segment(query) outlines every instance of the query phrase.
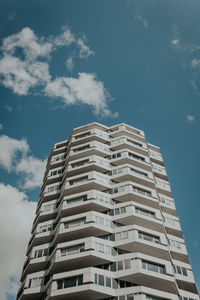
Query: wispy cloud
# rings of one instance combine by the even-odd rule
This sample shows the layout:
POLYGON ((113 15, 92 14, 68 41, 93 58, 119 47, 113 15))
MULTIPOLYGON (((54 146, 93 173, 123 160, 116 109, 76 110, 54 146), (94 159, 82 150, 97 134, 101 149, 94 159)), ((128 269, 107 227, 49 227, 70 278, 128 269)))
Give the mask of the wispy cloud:
POLYGON ((181 65, 182 65, 184 72, 187 72, 190 79, 188 82, 196 94, 200 95, 200 90, 199 86, 200 78, 200 59, 199 55, 200 45, 199 45, 195 43, 187 43, 181 36, 181 32, 179 28, 175 25, 173 25, 172 28, 172 34, 173 36, 171 40, 171 47, 180 55, 180 59, 182 59, 181 65))
POLYGON ((19 175, 20 185, 24 189, 30 189, 42 186, 41 185, 43 176, 46 164, 47 159, 40 159, 30 155, 30 147, 25 139, 18 140, 5 135, 1 135, 0 138, 0 166, 9 172, 13 172, 19 175))
POLYGON ((72 72, 72 71, 74 67, 73 57, 71 55, 66 61, 66 66, 69 71, 72 72))
POLYGON ((13 21, 11 20, 15 19, 16 15, 16 12, 15 11, 11 11, 10 13, 9 11, 8 17, 8 21, 13 21))
POLYGON ((12 111, 12 107, 8 105, 4 105, 4 108, 9 112, 11 112, 12 111))
POLYGON ((191 62, 191 67, 194 69, 198 67, 199 65, 200 67, 200 60, 196 58, 194 58, 191 62))
MULTIPOLYGON (((38 37, 31 28, 26 27, 19 32, 3 39, 1 50, 2 52, 2 57, 0 60, 0 83, 6 87, 12 89, 15 94, 24 96, 33 91, 33 88, 38 88, 41 93, 47 96, 58 98, 63 101, 65 105, 81 103, 86 104, 94 108, 94 113, 103 116, 115 116, 108 108, 108 102, 110 98, 109 94, 104 86, 103 82, 98 80, 95 74, 80 73, 83 74, 77 78, 67 77, 61 77, 57 76, 56 79, 53 79, 49 70, 51 55, 56 50, 61 47, 67 47, 74 45, 78 51, 78 55, 80 59, 86 59, 95 54, 86 43, 86 37, 84 36, 76 38, 69 28, 64 28, 62 33, 60 35, 47 37, 38 37), (61 87, 61 91, 56 90, 53 92, 52 87, 57 87, 57 86, 61 87), (22 56, 16 51, 20 48, 22 51, 22 56), (87 101, 85 93, 86 89, 88 94, 88 99, 87 101), (83 80, 86 85, 84 89, 82 84, 83 80)), ((74 62, 71 54, 66 61, 66 65, 69 71, 73 71, 74 62)))
POLYGON ((3 130, 3 126, 0 122, 0 131, 3 130))
POLYGON ((186 120, 190 123, 194 122, 195 120, 195 116, 193 115, 188 114, 187 116, 186 114, 186 120))
POLYGON ((148 27, 148 23, 147 19, 144 18, 141 14, 139 7, 136 7, 135 17, 134 15, 134 17, 136 21, 140 23, 146 28, 148 27))

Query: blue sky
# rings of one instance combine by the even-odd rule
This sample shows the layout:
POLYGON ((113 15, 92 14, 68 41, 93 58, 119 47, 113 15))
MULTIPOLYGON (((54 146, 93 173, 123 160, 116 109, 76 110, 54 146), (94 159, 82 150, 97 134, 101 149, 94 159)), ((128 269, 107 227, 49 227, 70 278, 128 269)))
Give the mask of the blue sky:
POLYGON ((0 4, 0 159, 0 191, 1 195, 0 230, 2 245, 0 251, 0 258, 5 254, 7 258, 2 263, 0 285, 2 299, 15 299, 14 293, 17 287, 17 279, 24 260, 24 248, 27 242, 35 208, 35 203, 38 199, 40 181, 46 160, 54 143, 66 139, 73 128, 91 122, 96 121, 109 126, 123 122, 145 131, 147 140, 161 148, 194 271, 197 283, 200 287, 199 267, 200 263, 199 255, 200 241, 199 234, 200 220, 198 214, 200 206, 199 197, 200 142, 199 137, 200 115, 200 21, 199 17, 200 5, 199 0, 170 0, 166 1, 152 0, 147 1, 109 0, 96 1, 92 0, 22 1, 2 0, 0 4), (5 222, 9 225, 3 230, 5 222))

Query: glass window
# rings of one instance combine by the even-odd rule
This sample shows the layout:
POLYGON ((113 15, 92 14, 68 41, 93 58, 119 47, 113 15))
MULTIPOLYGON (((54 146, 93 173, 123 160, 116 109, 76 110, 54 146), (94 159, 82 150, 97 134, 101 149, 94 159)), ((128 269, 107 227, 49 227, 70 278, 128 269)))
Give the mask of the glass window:
POLYGON ((104 286, 104 276, 99 274, 99 280, 98 281, 99 285, 104 286))
POLYGON ((106 278, 106 285, 107 287, 111 287, 111 278, 107 277, 106 278))

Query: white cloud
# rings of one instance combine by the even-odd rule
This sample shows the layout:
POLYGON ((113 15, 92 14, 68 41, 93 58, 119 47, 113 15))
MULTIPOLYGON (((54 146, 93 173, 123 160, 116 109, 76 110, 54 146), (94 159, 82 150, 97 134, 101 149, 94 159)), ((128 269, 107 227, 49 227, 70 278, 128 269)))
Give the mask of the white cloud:
POLYGON ((83 39, 79 38, 77 41, 77 45, 78 45, 80 49, 79 56, 81 58, 88 58, 90 56, 95 54, 94 51, 90 50, 90 49, 85 43, 85 39, 87 38, 83 37, 83 39))
POLYGON ((194 68, 195 68, 200 65, 200 60, 199 60, 196 58, 194 58, 191 62, 191 67, 194 68))
POLYGON ((180 41, 177 37, 177 39, 173 39, 171 42, 172 45, 175 46, 179 46, 180 45, 180 41))
POLYGON ((142 16, 138 7, 136 8, 135 19, 136 21, 142 23, 145 28, 149 27, 148 26, 148 21, 142 16))
POLYGON ((71 55, 66 61, 66 66, 69 71, 72 72, 72 71, 74 67, 73 57, 71 55))
MULTIPOLYGON (((67 105, 81 103, 93 107, 95 115, 110 116, 117 116, 117 114, 112 114, 108 107, 107 103, 110 98, 109 94, 105 88, 103 82, 97 79, 96 74, 79 73, 79 78, 63 77, 57 77, 53 80, 49 71, 49 62, 51 57, 51 53, 59 47, 70 46, 68 45, 74 44, 79 50, 79 57, 84 60, 95 53, 86 45, 86 37, 76 38, 71 32, 69 28, 65 28, 63 32, 59 35, 46 38, 36 36, 32 29, 26 27, 19 32, 3 39, 3 45, 1 49, 4 54, 0 60, 0 83, 6 87, 12 89, 15 94, 22 95, 27 95, 31 90, 33 88, 39 87, 41 92, 48 96, 59 98, 67 105), (17 49, 21 48, 22 52, 21 56, 17 55, 17 49)), ((66 65, 69 71, 73 70, 74 63, 72 55, 67 58, 66 65)))
POLYGON ((3 130, 3 126, 0 122, 0 131, 3 130))
POLYGON ((22 158, 18 164, 16 166, 15 170, 16 172, 21 174, 24 175, 22 181, 22 187, 25 189, 29 189, 41 186, 42 181, 44 174, 45 169, 47 161, 46 159, 42 160, 34 157, 33 156, 29 156, 29 157, 22 158))
POLYGON ((188 115, 190 114, 186 115, 186 120, 190 123, 194 122, 195 121, 195 117, 192 115, 188 115))
POLYGON ((90 105, 94 108, 94 112, 98 115, 101 114, 105 116, 112 116, 111 111, 107 107, 107 100, 110 96, 108 92, 104 87, 104 84, 100 81, 98 81, 95 74, 79 73, 78 78, 66 77, 61 77, 54 80, 48 83, 45 89, 45 92, 47 96, 61 98, 65 105, 69 105, 74 104, 79 102, 90 105))
POLYGON ((0 165, 8 171, 12 171, 11 170, 14 166, 16 158, 19 153, 23 156, 29 151, 29 147, 26 141, 27 140, 21 139, 23 140, 17 140, 9 137, 5 135, 1 136, 0 137, 0 165))
POLYGON ((60 47, 63 46, 69 46, 71 44, 76 42, 76 40, 74 36, 71 32, 69 28, 65 29, 63 33, 56 37, 52 40, 53 44, 55 44, 55 45, 60 47))
POLYGON ((25 261, 25 254, 30 234, 31 227, 36 207, 36 202, 32 202, 28 201, 26 194, 21 192, 13 186, 0 183, 0 196, 1 200, 0 219, 0 238, 1 242, 0 253, 0 299, 5 300, 7 299, 7 295, 15 295, 19 286, 19 279, 24 261, 25 261))
POLYGON ((19 180, 20 184, 23 189, 30 189, 41 186, 42 180, 44 173, 47 159, 43 160, 30 155, 30 148, 26 140, 23 139, 19 140, 11 138, 7 136, 3 135, 4 136, 0 136, 0 166, 7 170, 8 172, 12 171, 20 175, 19 180))
POLYGON ((23 49, 24 55, 25 55, 27 60, 33 60, 37 58, 38 57, 44 57, 48 56, 53 49, 53 46, 51 42, 45 42, 43 37, 39 38, 34 34, 33 30, 28 27, 24 27, 19 33, 15 34, 12 35, 6 38, 4 38, 3 43, 2 49, 4 54, 8 54, 13 55, 15 52, 16 48, 20 48, 23 49))

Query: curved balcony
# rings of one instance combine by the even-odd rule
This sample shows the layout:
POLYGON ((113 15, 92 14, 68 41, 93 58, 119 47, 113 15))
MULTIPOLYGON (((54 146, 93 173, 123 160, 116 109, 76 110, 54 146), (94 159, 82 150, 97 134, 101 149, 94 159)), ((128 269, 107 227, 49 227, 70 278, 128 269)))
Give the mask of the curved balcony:
POLYGON ((63 197, 63 201, 58 213, 58 218, 60 218, 85 212, 92 211, 102 212, 113 207, 114 203, 114 202, 110 197, 110 196, 102 192, 100 192, 96 190, 90 190, 88 193, 88 191, 81 193, 71 195, 63 197))
POLYGON ((115 151, 119 150, 123 150, 125 148, 131 151, 134 151, 143 155, 148 156, 148 152, 146 144, 142 142, 138 142, 135 138, 130 138, 123 137, 119 138, 116 139, 112 140, 111 141, 111 148, 115 150, 115 151))
POLYGON ((67 176, 69 177, 78 175, 82 173, 86 173, 91 171, 95 171, 103 173, 106 173, 109 169, 110 171, 110 164, 107 159, 105 159, 96 155, 91 155, 93 156, 84 157, 84 159, 75 160, 71 162, 68 166, 67 171, 67 176))
MULTIPOLYGON (((174 293, 178 293, 178 289, 175 282, 175 278, 173 277, 173 273, 171 268, 171 264, 168 262, 163 261, 165 260, 156 259, 156 263, 150 262, 144 262, 146 261, 140 258, 131 260, 130 268, 115 272, 118 279, 127 281, 135 283, 139 285, 145 286, 167 292, 174 293)), ((148 256, 143 256, 148 260, 152 261, 152 257, 148 256)))
POLYGON ((157 195, 155 190, 149 190, 148 188, 148 191, 139 185, 134 184, 134 187, 132 182, 125 182, 124 185, 117 186, 110 191, 108 191, 114 201, 115 200, 122 202, 134 201, 147 206, 155 208, 159 208, 158 200, 157 195))
POLYGON ((147 187, 154 188, 155 188, 155 184, 152 173, 150 172, 144 172, 142 169, 138 168, 134 168, 129 165, 125 165, 120 166, 120 168, 116 168, 109 172, 112 177, 112 179, 118 182, 133 181, 131 182, 136 183, 147 187))

